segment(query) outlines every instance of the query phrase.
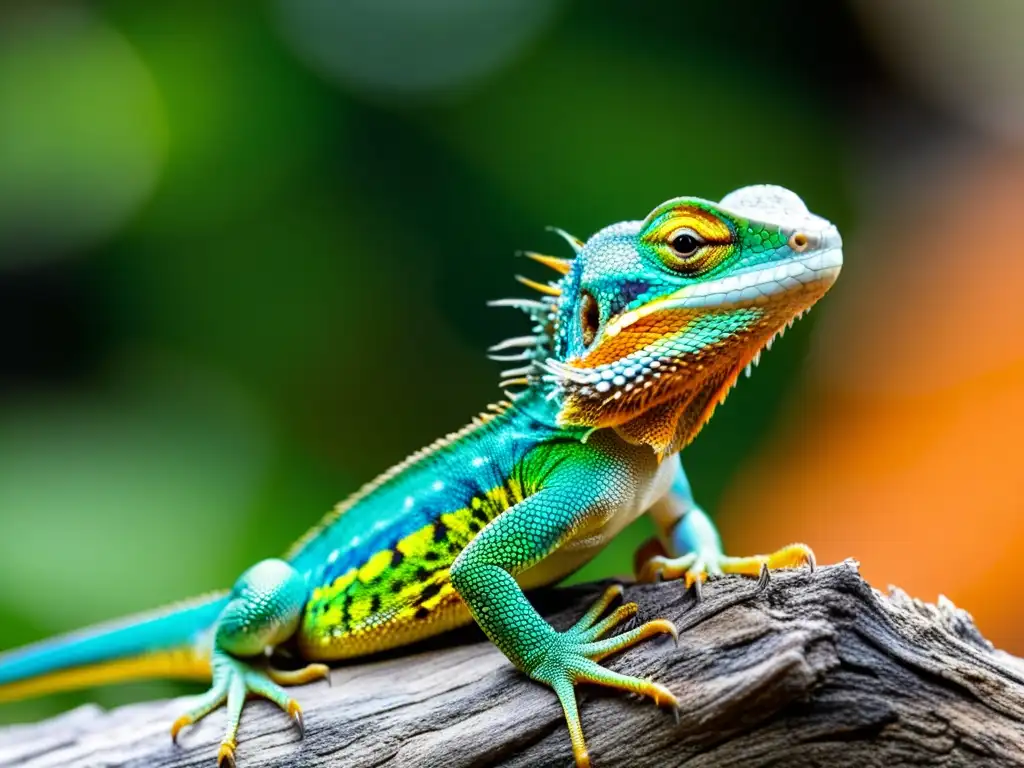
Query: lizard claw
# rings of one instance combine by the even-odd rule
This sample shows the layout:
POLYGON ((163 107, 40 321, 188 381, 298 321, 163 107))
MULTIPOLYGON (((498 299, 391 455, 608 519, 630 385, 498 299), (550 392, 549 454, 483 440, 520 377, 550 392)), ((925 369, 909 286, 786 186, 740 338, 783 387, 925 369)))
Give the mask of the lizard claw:
POLYGON ((236 763, 234 755, 234 743, 230 741, 221 742, 218 752, 217 763, 218 768, 236 768, 236 763))
POLYGON ((768 567, 766 563, 762 563, 760 572, 757 583, 757 592, 763 592, 769 586, 771 579, 770 569, 768 567))
POLYGON ((297 728, 299 733, 300 739, 304 738, 305 732, 304 721, 302 711, 300 707, 296 701, 292 700, 288 706, 288 712, 297 728))
POLYGON ((176 720, 172 725, 171 730, 171 738, 173 743, 177 744, 178 733, 185 727, 193 723, 193 719, 188 715, 183 715, 176 720))

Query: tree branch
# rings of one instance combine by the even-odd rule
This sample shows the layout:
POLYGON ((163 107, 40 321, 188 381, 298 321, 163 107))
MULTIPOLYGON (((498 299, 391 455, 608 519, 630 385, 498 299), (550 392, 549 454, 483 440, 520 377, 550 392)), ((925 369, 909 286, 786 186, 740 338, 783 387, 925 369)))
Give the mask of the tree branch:
MULTIPOLYGON (((707 584, 701 604, 678 583, 627 587, 626 599, 639 601, 644 618, 668 617, 681 629, 679 649, 668 640, 651 640, 608 661, 611 669, 658 679, 681 699, 681 723, 649 703, 592 687, 579 688, 584 727, 594 766, 893 766, 1024 766, 1024 662, 994 649, 976 630, 969 615, 941 597, 937 605, 922 603, 895 589, 885 597, 868 586, 849 562, 815 571, 776 572, 766 591, 758 593, 754 581, 730 577, 707 584)), ((560 708, 552 692, 522 676, 475 630, 444 636, 425 650, 334 670, 332 688, 320 682, 295 691, 306 712, 307 737, 300 743, 287 717, 267 702, 253 700, 246 707, 237 750, 240 768, 415 766, 570 766, 571 751, 560 708)), ((182 734, 178 747, 168 739, 169 723, 186 708, 186 700, 131 705, 108 713, 87 705, 48 722, 0 730, 0 764, 37 768, 121 765, 174 768, 212 767, 224 721, 217 713, 182 734)), ((601 584, 544 592, 534 601, 558 628, 568 627, 600 592, 601 584)))

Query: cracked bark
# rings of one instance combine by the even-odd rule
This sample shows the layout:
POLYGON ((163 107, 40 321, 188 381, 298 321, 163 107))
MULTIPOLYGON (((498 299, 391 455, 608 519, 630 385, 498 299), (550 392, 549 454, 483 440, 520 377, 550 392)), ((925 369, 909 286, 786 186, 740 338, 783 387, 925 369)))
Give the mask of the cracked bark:
MULTIPOLYGON (((917 766, 1024 766, 1024 662, 992 648, 965 613, 942 598, 936 606, 915 600, 896 589, 885 596, 866 585, 850 561, 815 571, 777 572, 763 593, 750 580, 727 578, 708 584, 700 604, 677 583, 627 586, 626 599, 639 601, 643 618, 662 616, 675 620, 681 635, 678 649, 667 639, 651 640, 606 662, 620 672, 655 677, 679 695, 680 723, 650 703, 592 687, 579 688, 583 722, 594 766, 917 766)), ((480 634, 467 629, 405 654, 333 670, 333 687, 318 683, 294 690, 306 713, 307 737, 300 743, 287 718, 266 701, 248 703, 239 737, 238 768, 337 766, 367 768, 371 766, 569 766, 573 761, 558 702, 550 691, 520 675, 480 634)), ((88 705, 47 722, 0 730, 0 764, 37 768, 123 765, 172 768, 213 767, 224 714, 215 714, 183 733, 176 747, 168 737, 168 725, 186 706, 185 699, 133 705, 109 712, 88 705)), ((599 584, 537 594, 535 603, 557 628, 568 627, 600 592, 599 584)))

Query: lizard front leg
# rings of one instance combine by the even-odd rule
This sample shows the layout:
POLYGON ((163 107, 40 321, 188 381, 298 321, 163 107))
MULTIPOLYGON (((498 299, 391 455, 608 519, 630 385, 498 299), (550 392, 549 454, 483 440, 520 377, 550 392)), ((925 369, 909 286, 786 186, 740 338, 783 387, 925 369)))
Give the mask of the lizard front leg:
POLYGON ((550 626, 527 601, 514 576, 542 560, 581 529, 612 513, 618 504, 627 503, 634 490, 626 467, 595 450, 587 451, 580 445, 574 455, 564 457, 544 480, 542 489, 501 514, 473 539, 451 566, 450 580, 485 633, 514 664, 532 678, 551 686, 561 702, 568 727, 577 766, 590 766, 573 687, 580 682, 590 682, 652 697, 657 704, 677 707, 676 697, 665 687, 649 681, 616 673, 597 664, 602 658, 657 634, 677 635, 674 626, 665 619, 654 620, 616 636, 600 639, 637 610, 634 603, 621 607, 601 622, 600 615, 622 590, 612 587, 574 627, 560 633, 550 626))
POLYGON ((262 561, 243 573, 233 587, 230 600, 217 619, 211 655, 212 686, 192 709, 177 719, 171 729, 172 739, 176 740, 178 732, 185 726, 196 722, 226 703, 228 714, 228 724, 218 752, 217 765, 226 768, 233 768, 237 732, 246 696, 253 694, 269 699, 289 714, 302 734, 303 726, 300 706, 279 685, 299 684, 327 676, 330 670, 323 664, 312 664, 298 671, 280 672, 252 663, 262 658, 266 650, 286 641, 296 631, 307 596, 306 585, 300 574, 283 560, 272 559, 262 561))
POLYGON ((805 544, 793 543, 772 553, 743 557, 724 555, 720 537, 711 519, 694 501, 691 488, 680 462, 670 491, 651 507, 650 513, 659 532, 660 552, 643 558, 637 568, 637 579, 646 582, 684 578, 687 587, 696 584, 699 593, 701 582, 708 577, 731 573, 757 577, 766 569, 786 568, 807 565, 814 569, 815 559, 812 550, 805 544))

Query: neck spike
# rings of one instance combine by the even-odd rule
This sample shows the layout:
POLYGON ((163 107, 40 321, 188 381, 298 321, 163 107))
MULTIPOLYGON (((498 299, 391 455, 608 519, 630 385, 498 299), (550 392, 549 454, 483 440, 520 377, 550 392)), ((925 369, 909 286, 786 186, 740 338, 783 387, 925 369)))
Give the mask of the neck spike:
POLYGON ((516 275, 515 279, 522 284, 539 292, 547 295, 556 297, 561 296, 561 289, 556 286, 535 281, 520 275, 516 275))
POLYGON ((541 340, 537 335, 530 335, 510 338, 491 346, 488 351, 491 352, 498 352, 512 348, 531 348, 536 347, 541 340))
POLYGON ((520 254, 550 268, 562 275, 568 274, 572 267, 573 259, 565 259, 529 251, 525 251, 520 254))
POLYGON ((558 235, 566 241, 577 255, 581 252, 584 246, 584 242, 563 230, 557 227, 550 226, 545 229, 558 235))
POLYGON ((540 301, 516 298, 502 299, 492 300, 488 302, 488 306, 495 307, 507 307, 519 309, 533 316, 550 312, 550 306, 540 301))

